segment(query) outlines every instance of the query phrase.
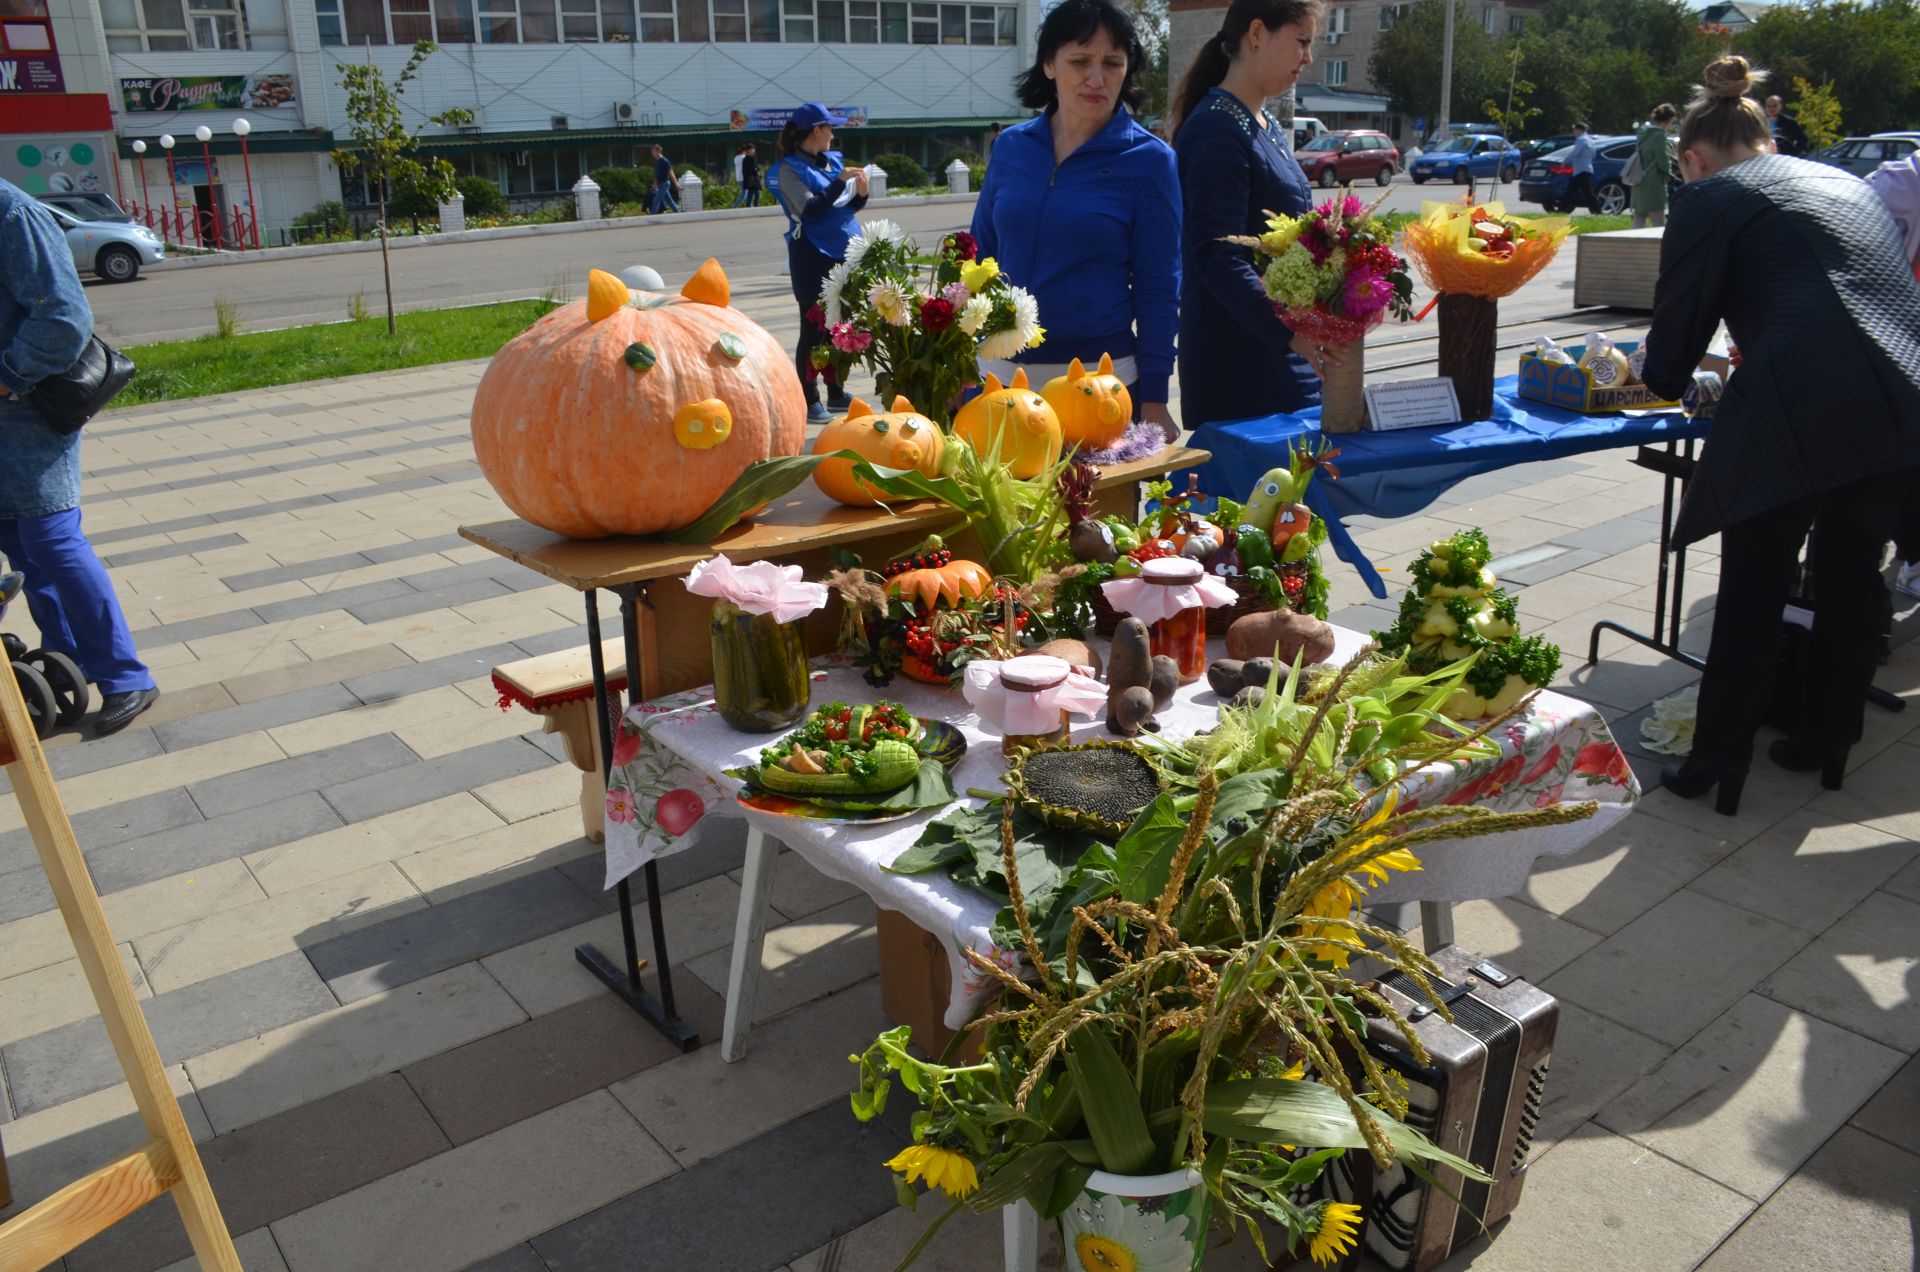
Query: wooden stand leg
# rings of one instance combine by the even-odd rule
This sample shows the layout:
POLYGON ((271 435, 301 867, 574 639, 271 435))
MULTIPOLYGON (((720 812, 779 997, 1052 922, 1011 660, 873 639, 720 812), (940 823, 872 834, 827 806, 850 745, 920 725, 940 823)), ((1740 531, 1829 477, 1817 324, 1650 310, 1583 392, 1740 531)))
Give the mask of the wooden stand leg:
POLYGON ((1452 903, 1447 901, 1423 901, 1419 903, 1422 926, 1423 945, 1426 952, 1431 954, 1446 946, 1453 944, 1455 939, 1452 903))
POLYGON ((1039 1218, 1037 1212, 1023 1199, 1003 1208, 1003 1255, 1006 1272, 1035 1272, 1037 1267, 1039 1218))
POLYGON ((600 770, 600 729, 593 701, 588 699, 564 703, 543 711, 543 732, 562 736, 567 757, 582 773, 582 787, 580 803, 584 836, 593 843, 604 843, 605 782, 600 770))
POLYGON ((770 903, 771 885, 780 843, 757 829, 749 829, 725 1007, 721 1055, 724 1062, 733 1063, 744 1057, 747 1036, 751 1029, 758 980, 762 967, 762 953, 770 903))

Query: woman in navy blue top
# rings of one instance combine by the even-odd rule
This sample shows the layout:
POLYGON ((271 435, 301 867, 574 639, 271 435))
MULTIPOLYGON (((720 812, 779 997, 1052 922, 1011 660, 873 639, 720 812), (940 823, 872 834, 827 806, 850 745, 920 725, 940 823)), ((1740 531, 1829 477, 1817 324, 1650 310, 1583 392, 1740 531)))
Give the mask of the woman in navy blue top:
MULTIPOLYGON (((1132 21, 1112 0, 1063 0, 1045 19, 1038 34, 1035 64, 1016 81, 1021 102, 1043 113, 1003 132, 997 140, 971 227, 982 256, 994 256, 1011 281, 1033 292, 1047 336, 1042 346, 1017 356, 1036 385, 1064 371, 1073 357, 1091 365, 1111 353, 1117 375, 1129 383, 1141 417, 1159 425, 1171 441, 1179 434, 1167 407, 1178 323, 1180 211, 1174 157, 1170 147, 1135 121, 1129 110, 1140 94, 1134 79, 1146 60, 1132 21)), ((1006 379, 1013 368, 986 366, 1006 379)))
POLYGON ((1252 249, 1221 241, 1228 235, 1256 235, 1264 231, 1267 210, 1295 216, 1311 208, 1312 188, 1293 154, 1284 129, 1261 109, 1265 100, 1288 93, 1311 58, 1319 7, 1309 0, 1233 0, 1220 33, 1204 45, 1181 84, 1174 103, 1175 147, 1184 206, 1182 316, 1179 362, 1183 418, 1191 429, 1206 423, 1300 410, 1318 403, 1320 370, 1332 359, 1310 339, 1296 336, 1277 319, 1256 271, 1252 249))

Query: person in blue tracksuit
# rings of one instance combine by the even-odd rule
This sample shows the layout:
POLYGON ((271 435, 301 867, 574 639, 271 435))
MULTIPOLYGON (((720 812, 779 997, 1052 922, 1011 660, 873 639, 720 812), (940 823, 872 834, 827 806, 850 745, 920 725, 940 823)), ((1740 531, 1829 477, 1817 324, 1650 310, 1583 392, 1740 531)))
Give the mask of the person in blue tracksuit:
POLYGON ((80 526, 81 434, 57 432, 30 402, 37 384, 74 366, 91 339, 92 316, 64 235, 47 209, 16 186, 0 179, 0 556, 26 576, 25 598, 43 648, 69 655, 102 695, 94 730, 103 735, 124 728, 158 699, 154 679, 139 657, 108 575, 80 526))
POLYGON ((809 423, 823 423, 849 406, 844 385, 833 385, 827 402, 823 405, 810 360, 812 350, 827 339, 824 325, 817 320, 822 285, 830 268, 844 260, 850 240, 859 233, 858 213, 866 204, 869 180, 863 167, 847 168, 840 153, 831 149, 834 128, 848 122, 818 102, 805 103, 795 110, 784 127, 779 143, 781 153, 768 182, 775 199, 788 217, 787 243, 792 289, 801 311, 801 330, 795 357, 809 406, 809 423))
POLYGON ((1049 12, 1038 33, 1035 63, 1015 83, 1022 104, 1043 113, 1000 133, 970 227, 982 257, 995 257, 1009 280, 1034 294, 1047 340, 1007 364, 982 364, 1005 381, 1022 364, 1036 387, 1064 372, 1071 358, 1090 365, 1111 353, 1117 375, 1129 384, 1139 414, 1174 439, 1179 431, 1167 407, 1179 317, 1181 211, 1173 151, 1133 118, 1145 54, 1130 17, 1111 0, 1066 0, 1049 12))

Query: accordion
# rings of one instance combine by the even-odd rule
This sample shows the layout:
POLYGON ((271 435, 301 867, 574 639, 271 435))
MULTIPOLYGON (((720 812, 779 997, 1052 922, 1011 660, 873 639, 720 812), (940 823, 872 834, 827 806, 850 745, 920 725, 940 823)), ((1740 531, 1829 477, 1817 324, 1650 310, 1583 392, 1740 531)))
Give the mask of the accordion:
POLYGON ((1432 986, 1454 1018, 1450 1024, 1412 980, 1398 971, 1379 978, 1383 993, 1407 1018, 1429 1053, 1430 1065, 1418 1065, 1396 1026, 1382 1017, 1370 1020, 1366 1047, 1378 1062, 1406 1079, 1409 1107, 1406 1122, 1445 1150, 1470 1161, 1493 1177, 1490 1183, 1465 1180, 1455 1171, 1437 1170, 1438 1189, 1398 1164, 1377 1175, 1367 1154, 1353 1151, 1332 1162, 1321 1180, 1336 1199, 1361 1205, 1365 1213, 1363 1251, 1384 1267, 1399 1272, 1425 1272, 1516 1209, 1525 1178, 1532 1135, 1540 1111, 1559 1011, 1556 1001, 1535 986, 1451 944, 1431 955, 1443 974, 1432 986))

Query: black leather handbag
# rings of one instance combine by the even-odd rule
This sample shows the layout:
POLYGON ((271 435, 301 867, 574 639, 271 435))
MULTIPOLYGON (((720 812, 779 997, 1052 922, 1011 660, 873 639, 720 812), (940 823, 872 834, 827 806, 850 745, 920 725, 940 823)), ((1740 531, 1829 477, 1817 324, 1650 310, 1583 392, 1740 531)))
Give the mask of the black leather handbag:
POLYGON ((121 391, 135 374, 136 366, 130 358, 94 335, 74 365, 65 372, 40 380, 25 397, 55 429, 63 433, 77 432, 121 391))

